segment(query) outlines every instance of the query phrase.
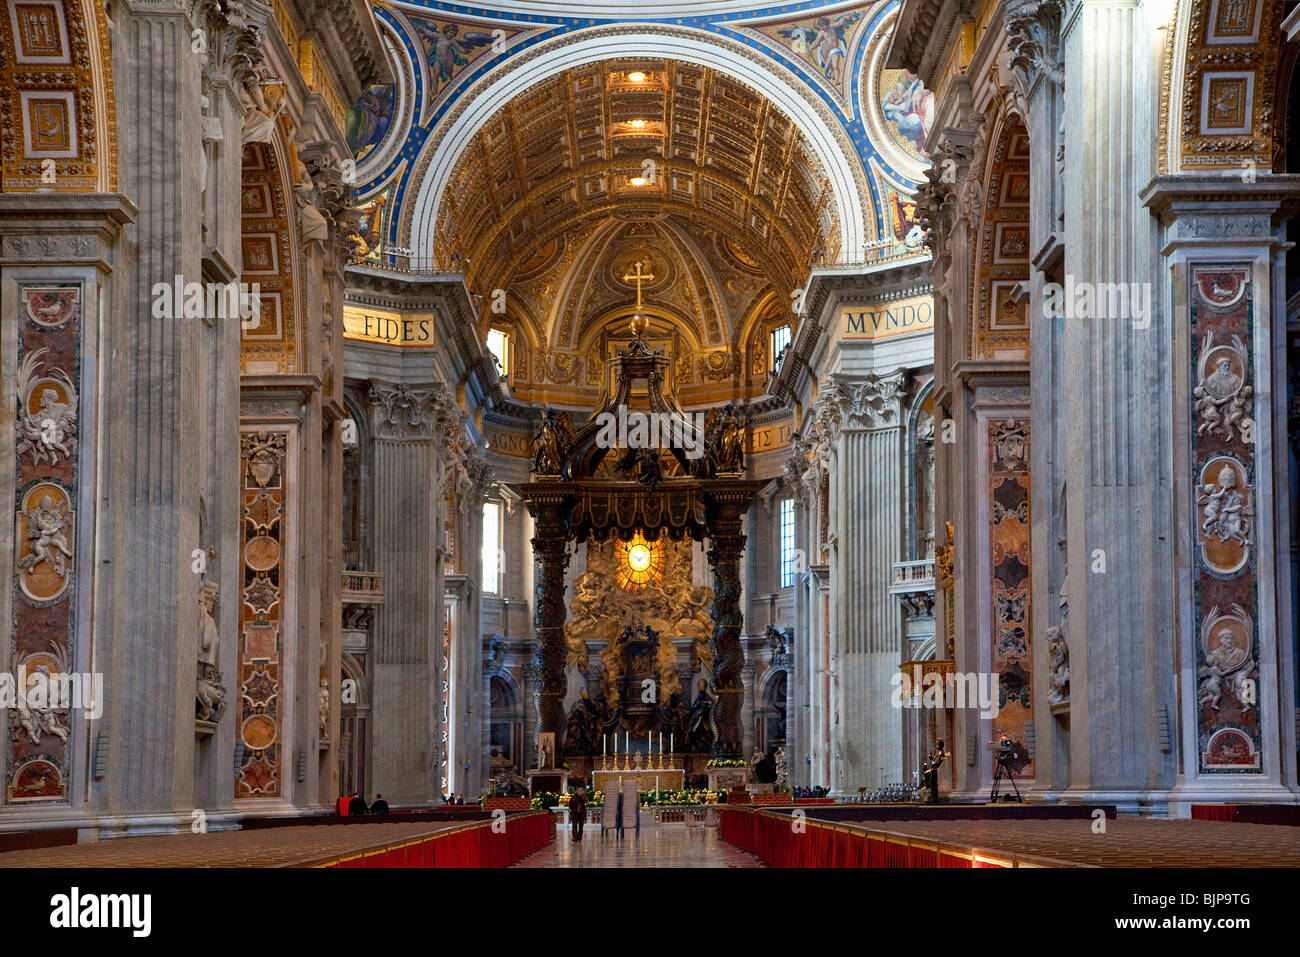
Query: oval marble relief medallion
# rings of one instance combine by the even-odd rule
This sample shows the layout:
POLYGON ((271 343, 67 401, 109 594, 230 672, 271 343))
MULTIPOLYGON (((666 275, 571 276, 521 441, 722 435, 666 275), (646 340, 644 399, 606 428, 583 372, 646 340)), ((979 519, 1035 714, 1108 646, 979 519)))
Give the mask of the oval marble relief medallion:
POLYGON ((38 673, 40 668, 44 668, 50 678, 57 678, 63 671, 62 663, 54 655, 44 652, 37 652, 22 659, 16 670, 20 670, 24 673, 27 683, 30 684, 32 677, 38 673))
POLYGON ((1221 455, 1211 459, 1203 466, 1199 478, 1196 503, 1198 508, 1198 539, 1203 560, 1213 571, 1223 575, 1234 574, 1246 565, 1253 542, 1253 497, 1244 466, 1231 456, 1221 455))
POLYGON ((73 573, 73 548, 74 514, 68 494, 62 486, 45 480, 32 485, 22 496, 16 518, 17 562, 20 586, 26 596, 37 602, 48 603, 58 599, 67 589, 73 573))
POLYGON ((47 377, 35 381, 29 389, 25 402, 28 413, 33 417, 40 417, 43 410, 42 405, 47 398, 46 392, 52 393, 48 400, 64 405, 68 404, 69 399, 67 387, 59 380, 47 377))

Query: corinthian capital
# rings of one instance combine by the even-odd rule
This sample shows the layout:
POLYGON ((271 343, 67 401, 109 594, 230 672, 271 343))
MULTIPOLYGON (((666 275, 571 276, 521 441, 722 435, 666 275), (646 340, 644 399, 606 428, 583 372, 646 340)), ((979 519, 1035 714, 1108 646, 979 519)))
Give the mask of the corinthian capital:
POLYGON ((842 429, 860 430, 899 426, 902 395, 906 377, 905 371, 900 369, 881 377, 871 372, 861 379, 842 375, 832 376, 832 387, 828 390, 842 417, 842 429))
POLYGON ((1008 0, 1005 7, 1004 26, 1007 34, 1011 68, 1022 71, 1025 81, 1024 94, 1035 84, 1041 75, 1054 84, 1062 84, 1064 79, 1060 35, 1067 0, 1008 0))
POLYGON ((258 26, 250 21, 243 3, 238 0, 198 0, 189 7, 189 18, 194 31, 192 44, 202 44, 194 51, 200 56, 205 84, 210 87, 225 86, 238 89, 255 80, 263 58, 263 37, 258 26))
POLYGON ((442 392, 441 388, 423 389, 413 389, 404 384, 393 386, 375 384, 370 387, 368 398, 375 434, 381 439, 430 439, 436 436, 435 412, 442 392))
POLYGON ((836 385, 832 384, 817 397, 812 410, 816 437, 814 448, 814 460, 824 455, 838 437, 842 422, 842 416, 839 405, 839 398, 836 385))
POLYGON ((952 202, 955 192, 955 163, 950 159, 942 156, 935 159, 934 164, 925 171, 926 181, 921 183, 916 194, 916 218, 925 231, 925 243, 935 257, 939 254, 946 243, 955 215, 955 209, 952 202))
POLYGON ((795 497, 802 504, 807 505, 808 503, 802 480, 810 465, 809 456, 812 451, 811 443, 802 436, 795 436, 789 456, 783 465, 783 479, 785 486, 791 490, 795 497))
POLYGON ((476 508, 482 504, 494 478, 494 472, 488 464, 485 451, 481 443, 466 442, 461 445, 453 462, 451 472, 454 484, 454 491, 460 504, 471 509, 476 508))

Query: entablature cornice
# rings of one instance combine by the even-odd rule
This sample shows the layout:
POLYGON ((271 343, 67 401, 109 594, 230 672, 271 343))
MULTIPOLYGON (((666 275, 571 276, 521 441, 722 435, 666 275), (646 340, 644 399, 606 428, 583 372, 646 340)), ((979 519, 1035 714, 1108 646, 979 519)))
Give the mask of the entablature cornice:
POLYGON ((843 302, 884 302, 932 292, 931 261, 927 253, 909 259, 856 267, 851 270, 833 267, 816 268, 810 274, 804 297, 805 308, 778 374, 770 388, 770 395, 778 402, 789 405, 794 403, 811 377, 818 355, 825 351, 824 329, 835 327, 837 310, 843 302))
POLYGON ((1028 359, 966 359, 954 363, 951 370, 953 384, 959 383, 969 391, 974 391, 978 389, 1005 386, 1019 386, 1028 383, 1030 372, 1030 363, 1028 359))
POLYGON ((904 0, 886 57, 886 67, 896 69, 907 69, 919 77, 927 89, 934 89, 934 80, 947 52, 955 43, 962 28, 973 21, 980 4, 979 0, 904 0))

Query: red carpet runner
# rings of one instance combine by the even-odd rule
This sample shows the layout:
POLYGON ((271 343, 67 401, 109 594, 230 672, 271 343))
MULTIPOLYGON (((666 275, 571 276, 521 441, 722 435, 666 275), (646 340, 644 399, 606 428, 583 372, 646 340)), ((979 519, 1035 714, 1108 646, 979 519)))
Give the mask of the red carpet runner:
POLYGON ((502 821, 481 821, 450 829, 432 836, 368 849, 361 853, 335 859, 312 862, 303 866, 323 868, 402 868, 505 867, 551 842, 554 832, 552 814, 546 811, 510 814, 502 821))
POLYGON ((766 812, 724 806, 720 808, 720 836, 727 842, 756 855, 771 866, 801 868, 1004 868, 1030 866, 1060 866, 1057 862, 935 842, 903 835, 869 830, 860 826, 827 823, 809 818, 796 822, 789 813, 766 812))

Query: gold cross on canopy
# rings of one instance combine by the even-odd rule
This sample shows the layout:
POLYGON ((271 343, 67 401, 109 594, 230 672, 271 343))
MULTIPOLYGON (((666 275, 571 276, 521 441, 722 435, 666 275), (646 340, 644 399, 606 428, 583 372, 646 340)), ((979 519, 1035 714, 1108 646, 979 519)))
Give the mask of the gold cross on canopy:
POLYGON ((655 277, 653 273, 648 270, 649 264, 643 260, 638 260, 635 264, 635 271, 628 273, 621 278, 626 282, 631 282, 635 281, 637 289, 637 310, 640 310, 642 303, 642 282, 647 281, 654 281, 655 277), (643 271, 643 266, 648 267, 643 271))

